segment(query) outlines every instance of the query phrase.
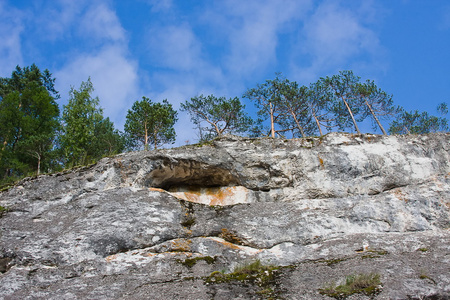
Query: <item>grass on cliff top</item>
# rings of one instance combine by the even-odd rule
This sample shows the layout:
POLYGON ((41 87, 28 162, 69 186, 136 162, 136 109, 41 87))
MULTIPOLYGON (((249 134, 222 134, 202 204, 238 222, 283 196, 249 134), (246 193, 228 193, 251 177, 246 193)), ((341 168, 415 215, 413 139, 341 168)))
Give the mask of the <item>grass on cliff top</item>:
POLYGON ((339 299, 344 299, 353 294, 361 293, 369 296, 374 295, 380 293, 382 289, 382 285, 379 274, 372 273, 368 274, 351 275, 347 276, 344 284, 338 285, 334 283, 329 284, 319 290, 319 293, 325 295, 339 299))

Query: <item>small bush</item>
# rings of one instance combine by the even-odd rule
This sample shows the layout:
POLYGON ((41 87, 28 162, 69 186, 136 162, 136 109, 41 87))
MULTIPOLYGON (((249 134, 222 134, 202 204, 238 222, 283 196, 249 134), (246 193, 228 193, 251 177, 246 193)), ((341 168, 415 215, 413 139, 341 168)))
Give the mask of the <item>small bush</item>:
POLYGON ((375 295, 381 292, 382 286, 380 279, 380 275, 371 273, 372 274, 367 274, 351 275, 346 277, 345 284, 339 285, 337 286, 333 283, 329 284, 323 288, 319 289, 319 293, 325 295, 339 299, 344 299, 349 296, 353 294, 360 293, 367 295, 375 295))

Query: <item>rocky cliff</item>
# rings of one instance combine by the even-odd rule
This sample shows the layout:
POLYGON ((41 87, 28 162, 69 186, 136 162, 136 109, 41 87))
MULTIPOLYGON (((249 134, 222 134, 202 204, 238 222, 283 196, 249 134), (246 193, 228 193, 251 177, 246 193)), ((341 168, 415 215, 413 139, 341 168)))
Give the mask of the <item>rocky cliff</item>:
POLYGON ((0 193, 0 205, 7 208, 0 219, 0 297, 7 299, 330 299, 348 296, 338 286, 344 289, 346 279, 364 278, 372 283, 349 292, 348 299, 450 299, 450 133, 416 136, 394 136, 330 134, 324 137, 291 140, 226 137, 201 146, 196 145, 166 150, 128 153, 105 159, 92 166, 24 180, 9 190, 0 193))

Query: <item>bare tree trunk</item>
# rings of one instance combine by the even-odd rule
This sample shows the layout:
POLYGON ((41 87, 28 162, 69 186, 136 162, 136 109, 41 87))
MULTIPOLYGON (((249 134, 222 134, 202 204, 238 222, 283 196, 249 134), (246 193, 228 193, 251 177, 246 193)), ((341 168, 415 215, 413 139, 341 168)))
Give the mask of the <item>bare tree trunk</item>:
POLYGON ((293 117, 295 122, 296 122, 297 126, 299 129, 301 133, 303 138, 307 137, 306 136, 304 132, 303 128, 299 123, 298 119, 297 119, 295 114, 292 111, 291 113, 293 117))
POLYGON ((40 174, 41 157, 39 154, 40 153, 36 153, 37 159, 38 159, 37 170, 37 176, 41 175, 40 174))
POLYGON ((355 119, 352 112, 350 107, 347 102, 342 96, 341 98, 343 101, 348 110, 349 113, 351 117, 356 130, 359 133, 357 134, 361 134, 361 133, 358 127, 355 119))
POLYGON ((366 99, 365 102, 369 109, 373 117, 377 123, 379 127, 385 136, 386 135, 387 135, 386 131, 384 129, 379 120, 376 116, 372 108, 366 99))
POLYGON ((145 122, 144 126, 145 134, 144 149, 147 150, 148 150, 148 132, 147 125, 145 122))
POLYGON ((320 135, 321 137, 323 134, 321 128, 320 123, 314 112, 314 111, 310 106, 311 110, 311 113, 316 123, 316 124, 318 127, 320 135))
POLYGON ((273 106, 271 102, 270 103, 270 110, 271 126, 271 134, 272 138, 275 138, 274 120, 273 111, 273 106))

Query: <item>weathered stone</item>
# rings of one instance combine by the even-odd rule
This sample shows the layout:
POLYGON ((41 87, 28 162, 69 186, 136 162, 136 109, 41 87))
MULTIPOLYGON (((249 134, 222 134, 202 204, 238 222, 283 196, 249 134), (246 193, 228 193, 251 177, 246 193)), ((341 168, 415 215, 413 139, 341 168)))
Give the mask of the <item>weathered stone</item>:
MULTIPOLYGON (((330 299, 318 290, 331 282, 342 282, 347 275, 373 272, 381 275, 382 289, 376 299, 450 299, 450 134, 434 134, 418 136, 393 136, 330 134, 322 138, 285 140, 277 139, 251 139, 228 136, 202 147, 192 146, 156 151, 128 153, 105 159, 92 166, 22 181, 11 189, 0 193, 0 205, 9 209, 0 219, 0 298, 13 299, 255 299, 265 298, 304 299, 330 299), (207 278, 215 271, 232 272, 235 267, 255 260, 277 266, 270 280, 209 282, 207 278)), ((370 299, 359 294, 348 299, 370 299)))

